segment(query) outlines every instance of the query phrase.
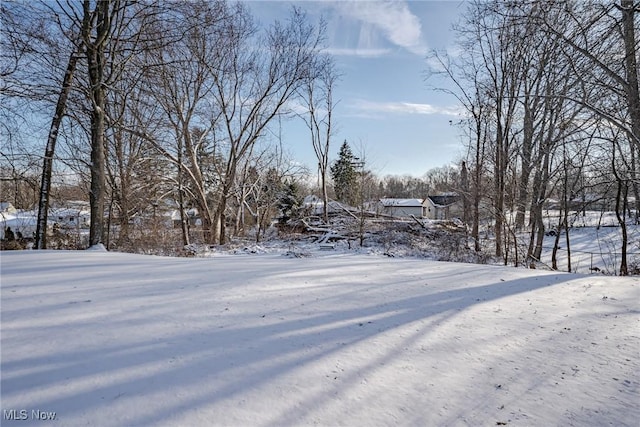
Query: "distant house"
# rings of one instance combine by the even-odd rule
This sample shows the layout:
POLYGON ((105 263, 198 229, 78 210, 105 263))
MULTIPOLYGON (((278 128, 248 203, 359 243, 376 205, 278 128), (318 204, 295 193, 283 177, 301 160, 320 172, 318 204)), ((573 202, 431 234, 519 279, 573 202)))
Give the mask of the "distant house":
POLYGON ((417 218, 422 218, 425 214, 425 206, 423 200, 419 199, 384 198, 379 200, 379 212, 383 214, 398 217, 406 217, 408 218, 413 216, 417 218))
POLYGON ((436 220, 440 220, 449 219, 462 216, 461 197, 456 193, 446 193, 446 194, 434 196, 429 196, 425 199, 426 211, 425 217, 436 220))
POLYGON ((73 207, 67 208, 54 208, 49 210, 48 219, 62 228, 88 228, 90 224, 90 212, 81 207, 77 208, 73 207))
MULTIPOLYGON (((202 226, 202 220, 199 213, 197 208, 188 208, 184 210, 185 221, 187 221, 190 226, 202 226)), ((180 228, 181 226, 182 217, 179 209, 174 209, 168 213, 171 219, 174 228, 180 228)))
POLYGON ((0 214, 7 215, 14 215, 17 213, 17 209, 9 202, 4 201, 0 201, 0 214))
MULTIPOLYGON (((313 195, 309 195, 304 198, 302 205, 303 210, 309 215, 316 216, 322 216, 324 211, 324 205, 323 201, 320 197, 313 195)), ((329 200, 327 207, 328 214, 343 214, 346 212, 358 212, 357 208, 352 207, 333 200, 329 200)))
MULTIPOLYGON (((58 229, 75 230, 88 228, 90 224, 90 212, 88 209, 88 203, 76 201, 77 202, 67 202, 64 206, 52 207, 48 212, 47 232, 58 229)), ((0 203, 0 207, 6 210, 0 212, 0 238, 4 239, 4 233, 7 227, 10 227, 16 237, 21 236, 25 238, 33 238, 36 232, 38 210, 25 211, 21 210, 17 211, 14 208, 13 213, 5 213, 13 211, 0 203)))

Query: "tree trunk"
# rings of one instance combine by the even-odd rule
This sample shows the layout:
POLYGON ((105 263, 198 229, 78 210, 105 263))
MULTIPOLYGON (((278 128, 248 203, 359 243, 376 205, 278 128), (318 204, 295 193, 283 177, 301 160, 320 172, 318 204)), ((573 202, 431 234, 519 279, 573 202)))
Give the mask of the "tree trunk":
MULTIPOLYGON (((111 208, 114 198, 117 198, 119 207, 119 231, 117 243, 119 246, 129 241, 129 215, 130 207, 129 194, 131 186, 129 173, 127 173, 124 158, 124 145, 122 132, 116 132, 115 139, 118 173, 120 179, 119 192, 115 184, 113 186, 110 207, 110 216, 111 214, 111 208), (116 194, 114 197, 114 189, 116 194)), ((115 177, 111 180, 115 183, 116 181, 115 177)))
MULTIPOLYGON (((238 204, 236 211, 234 222, 234 228, 233 232, 235 236, 244 236, 245 232, 244 219, 244 200, 245 198, 244 193, 244 189, 239 190, 242 194, 237 198, 238 204)), ((259 231, 259 224, 258 226, 258 233, 259 231)))
POLYGON ((528 187, 532 168, 531 163, 534 127, 533 118, 533 113, 531 112, 529 96, 527 95, 524 101, 524 116, 523 131, 522 152, 521 159, 522 163, 520 179, 518 183, 517 202, 517 210, 515 222, 516 226, 516 230, 520 231, 524 228, 526 207, 527 199, 529 198, 528 187))
POLYGON ((79 53, 77 49, 70 55, 63 80, 62 87, 57 102, 48 137, 44 156, 39 198, 37 224, 36 228, 35 245, 35 249, 46 249, 46 236, 49 205, 54 154, 59 130, 64 115, 67 99, 72 87, 73 78, 75 71, 79 53))
MULTIPOLYGON (((91 246, 97 245, 103 242, 104 220, 105 184, 105 176, 104 172, 105 168, 104 141, 104 115, 101 109, 98 109, 92 113, 91 126, 91 173, 90 202, 91 216, 89 244, 91 246)), ((104 92, 102 89, 94 90, 94 100, 104 106, 104 92)))
POLYGON ((571 253, 570 241, 569 218, 569 187, 568 183, 569 179, 568 174, 569 172, 567 166, 567 156, 566 151, 563 150, 564 172, 563 183, 562 207, 564 214, 562 224, 562 229, 564 230, 567 256, 567 271, 570 272, 572 271, 571 253))
POLYGON ((226 217, 225 213, 227 202, 227 196, 228 192, 223 192, 223 196, 222 196, 218 205, 212 226, 213 228, 213 233, 208 234, 210 235, 205 234, 205 239, 211 239, 211 241, 217 240, 220 245, 224 245, 226 242, 226 226, 225 228, 226 217))
POLYGON ((631 173, 632 187, 635 198, 636 224, 639 220, 640 204, 640 157, 640 132, 640 91, 638 79, 637 49, 635 33, 634 16, 637 10, 638 6, 634 4, 633 0, 621 0, 623 32, 623 36, 625 48, 625 65, 627 85, 626 88, 626 93, 631 121, 631 125, 632 135, 630 136, 631 150, 631 173))
POLYGON ((554 243, 552 253, 552 270, 558 270, 557 254, 559 247, 560 236, 563 230, 564 222, 562 218, 563 213, 565 211, 561 206, 560 213, 560 217, 556 233, 554 237, 554 243))
POLYGON ((111 29, 111 21, 110 12, 113 1, 107 0, 97 2, 95 11, 96 15, 96 37, 92 41, 90 1, 85 0, 83 6, 84 11, 83 32, 84 43, 86 51, 88 64, 88 72, 92 105, 91 120, 91 162, 90 209, 91 207, 89 247, 103 243, 104 223, 105 189, 105 85, 104 78, 106 45, 111 29))
POLYGON ((539 184, 539 190, 536 196, 537 200, 535 201, 536 211, 536 223, 535 227, 532 227, 532 235, 535 228, 536 234, 536 241, 533 253, 533 258, 539 261, 541 259, 544 236, 544 227, 543 216, 542 214, 544 202, 547 196, 547 184, 549 180, 549 169, 551 145, 552 145, 551 140, 546 144, 546 148, 542 165, 542 178, 539 184))
MULTIPOLYGON (((476 131, 475 135, 476 139, 475 156, 474 185, 472 223, 472 238, 474 241, 474 249, 476 252, 480 252, 481 248, 479 235, 480 209, 482 181, 482 171, 484 162, 484 153, 485 141, 483 140, 482 121, 480 114, 474 118, 476 118, 476 131)), ((484 135, 486 138, 486 130, 484 135)))
POLYGON ((625 217, 625 211, 627 203, 627 199, 628 187, 620 177, 616 175, 617 182, 616 205, 616 216, 621 229, 622 236, 621 249, 620 276, 627 276, 628 274, 627 254, 628 236, 625 217))
POLYGON ((541 209, 539 209, 539 199, 540 189, 542 185, 542 180, 541 173, 542 175, 541 166, 535 172, 532 185, 532 197, 530 209, 529 228, 530 226, 529 244, 526 258, 527 262, 536 261, 534 254, 536 237, 536 228, 539 223, 538 218, 542 213, 541 209))
POLYGON ((528 251, 526 256, 527 260, 536 262, 540 261, 542 248, 542 244, 545 232, 542 211, 543 209, 542 202, 539 197, 539 193, 536 193, 535 199, 530 208, 530 233, 528 251))
POLYGON ((465 161, 462 161, 461 168, 461 184, 463 207, 463 221, 466 227, 467 223, 468 224, 470 216, 469 207, 469 185, 468 170, 465 161))
POLYGON ((327 171, 326 167, 322 167, 321 170, 322 193, 323 197, 323 220, 325 224, 328 224, 328 202, 327 179, 327 171))
POLYGON ((184 196, 183 192, 182 185, 179 184, 178 193, 178 202, 179 214, 181 230, 182 241, 184 246, 186 246, 190 244, 189 232, 188 227, 188 217, 185 217, 185 211, 184 196))
POLYGON ((503 251, 502 238, 504 218, 504 179, 506 159, 503 159, 503 153, 504 143, 502 131, 502 127, 500 121, 500 117, 498 117, 498 125, 496 147, 496 156, 494 170, 494 204, 495 232, 495 256, 499 258, 503 257, 503 251))
POLYGON ((570 238, 570 231, 568 221, 568 206, 565 205, 565 213, 563 226, 565 233, 565 238, 567 257, 567 271, 570 272, 572 271, 571 253, 570 238))

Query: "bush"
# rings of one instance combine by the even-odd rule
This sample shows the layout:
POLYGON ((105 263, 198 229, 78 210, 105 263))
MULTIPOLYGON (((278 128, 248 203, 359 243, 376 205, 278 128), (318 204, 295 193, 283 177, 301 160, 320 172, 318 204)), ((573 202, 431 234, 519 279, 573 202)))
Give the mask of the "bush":
POLYGON ((23 250, 27 247, 26 246, 23 242, 15 240, 7 241, 8 240, 3 240, 1 241, 0 242, 0 250, 23 250))

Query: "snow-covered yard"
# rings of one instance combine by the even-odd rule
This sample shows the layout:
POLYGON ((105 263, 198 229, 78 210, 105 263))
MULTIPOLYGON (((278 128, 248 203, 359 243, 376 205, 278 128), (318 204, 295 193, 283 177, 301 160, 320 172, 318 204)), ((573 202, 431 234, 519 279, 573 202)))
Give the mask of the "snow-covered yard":
POLYGON ((489 266, 319 252, 300 258, 272 254, 222 255, 202 259, 168 258, 104 252, 20 251, 2 253, 1 321, 2 425, 189 426, 276 426, 293 425, 364 426, 414 425, 455 426, 585 426, 637 426, 640 414, 640 282, 636 279, 597 275, 585 276, 489 266), (55 418, 46 424, 37 418, 55 418))
MULTIPOLYGON (((621 257, 621 243, 622 239, 620 228, 610 226, 598 228, 593 226, 571 228, 570 235, 571 271, 586 274, 598 272, 614 275, 619 272, 621 257)), ((630 267, 634 268, 640 266, 640 227, 633 225, 628 226, 629 243, 627 249, 627 261, 630 267)), ((558 268, 567 272, 568 264, 568 254, 564 232, 560 237, 558 255, 558 268)), ((555 238, 554 236, 547 236, 545 239, 542 259, 547 265, 551 265, 551 255, 555 238)))

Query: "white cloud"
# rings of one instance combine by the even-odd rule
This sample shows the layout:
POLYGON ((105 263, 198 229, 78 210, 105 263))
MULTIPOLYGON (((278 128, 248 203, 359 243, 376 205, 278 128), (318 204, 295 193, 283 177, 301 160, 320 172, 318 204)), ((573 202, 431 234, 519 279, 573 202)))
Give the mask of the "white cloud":
POLYGON ((429 104, 402 102, 379 102, 364 100, 356 100, 351 103, 351 108, 356 111, 356 115, 363 116, 382 113, 391 114, 409 114, 430 115, 437 114, 455 116, 459 116, 462 112, 459 106, 440 107, 429 104))
POLYGON ((382 31, 390 42, 407 50, 418 55, 425 55, 427 51, 427 47, 422 38, 422 31, 419 18, 411 12, 406 1, 392 0, 382 0, 380 1, 350 1, 336 2, 337 7, 344 14, 361 21, 365 24, 369 24, 382 31))
POLYGON ((356 56, 360 57, 371 58, 380 57, 390 53, 390 49, 376 48, 326 48, 325 52, 332 55, 343 56, 356 56))

